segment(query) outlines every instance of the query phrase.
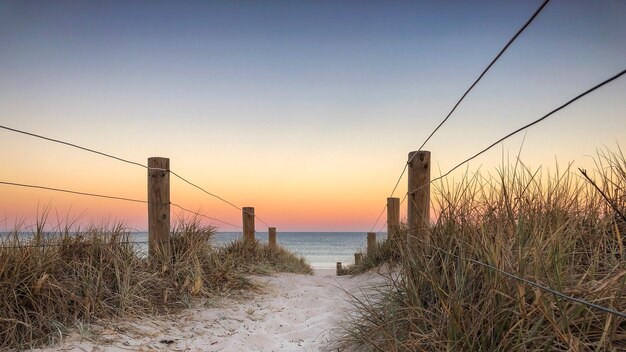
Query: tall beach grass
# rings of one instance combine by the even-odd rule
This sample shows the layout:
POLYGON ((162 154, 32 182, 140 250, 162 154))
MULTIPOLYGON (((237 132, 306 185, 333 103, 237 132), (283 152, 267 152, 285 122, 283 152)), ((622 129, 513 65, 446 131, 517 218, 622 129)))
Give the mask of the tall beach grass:
POLYGON ((626 313, 626 262, 624 245, 626 204, 626 160, 621 152, 602 151, 596 159, 596 169, 590 177, 601 191, 570 167, 550 175, 528 168, 520 162, 500 169, 496 176, 471 175, 455 183, 437 183, 433 191, 433 205, 438 211, 426 238, 416 238, 415 234, 404 232, 409 241, 401 242, 398 259, 401 274, 389 278, 388 283, 379 289, 377 297, 353 298, 355 309, 353 320, 348 323, 341 344, 365 351, 626 351, 626 321, 621 317, 564 299, 467 260, 472 259, 553 288, 568 295, 626 313))
POLYGON ((24 241, 21 230, 17 228, 0 243, 0 350, 12 348, 21 350, 45 344, 53 344, 61 341, 71 327, 101 319, 158 314, 192 306, 194 297, 208 297, 235 290, 248 290, 255 288, 246 275, 250 273, 269 273, 279 271, 311 273, 311 268, 304 260, 279 247, 273 248, 257 242, 243 249, 239 241, 224 248, 214 248, 211 244, 214 228, 201 226, 195 219, 182 221, 173 229, 171 239, 172 261, 165 265, 149 261, 132 242, 126 229, 120 224, 79 229, 57 226, 52 235, 44 230, 48 211, 44 211, 29 241, 24 241))

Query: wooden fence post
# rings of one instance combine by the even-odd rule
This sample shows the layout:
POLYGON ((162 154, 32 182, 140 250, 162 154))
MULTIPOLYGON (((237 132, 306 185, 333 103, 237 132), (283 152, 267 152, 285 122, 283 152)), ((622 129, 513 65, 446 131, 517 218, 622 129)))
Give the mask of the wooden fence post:
POLYGON ((355 262, 355 264, 359 264, 361 262, 362 258, 363 258, 362 253, 358 252, 354 254, 355 262))
POLYGON ((270 248, 276 248, 277 244, 276 237, 276 228, 274 227, 269 227, 268 230, 268 240, 270 248))
POLYGON ((370 256, 374 254, 376 247, 377 243, 376 242, 376 233, 372 232, 368 232, 367 235, 367 255, 370 256))
POLYGON ((411 241, 411 236, 416 236, 422 240, 429 241, 428 234, 430 207, 430 165, 431 153, 427 151, 414 152, 409 152, 408 161, 408 173, 407 218, 409 233, 409 247, 413 247, 416 241, 411 241))
POLYGON ((396 243, 401 240, 400 237, 400 198, 387 198, 387 233, 388 241, 391 245, 392 249, 396 247, 396 243))
POLYGON ((337 262, 336 265, 336 275, 339 276, 343 274, 342 266, 342 262, 337 262))
POLYGON ((153 259, 158 257, 162 259, 166 262, 170 262, 170 186, 169 159, 160 157, 150 157, 148 161, 148 228, 149 258, 153 259))
MULTIPOLYGON (((418 255, 418 243, 423 250, 422 253, 428 253, 429 249, 417 240, 419 239, 430 244, 430 239, 428 233, 430 206, 430 151, 409 152, 408 172, 407 217, 408 227, 407 248, 411 255, 418 255)), ((407 274, 407 278, 409 282, 415 284, 417 281, 416 273, 412 272, 414 268, 408 267, 407 274)), ((414 321, 418 319, 415 312, 409 311, 409 320, 414 321)), ((414 295, 409 295, 410 304, 413 306, 417 305, 414 295)), ((409 324, 411 332, 416 332, 413 324, 409 324)), ((404 265, 408 265, 407 261, 404 265)))
POLYGON ((255 222, 254 207, 242 207, 243 226, 244 244, 249 245, 254 243, 255 237, 255 222))

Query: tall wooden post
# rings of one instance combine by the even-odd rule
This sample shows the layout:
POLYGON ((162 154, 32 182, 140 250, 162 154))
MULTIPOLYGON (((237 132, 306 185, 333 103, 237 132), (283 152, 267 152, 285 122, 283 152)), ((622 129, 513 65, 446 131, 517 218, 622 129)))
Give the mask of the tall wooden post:
POLYGON ((150 157, 148 161, 148 228, 149 256, 151 259, 159 257, 163 259, 167 262, 170 260, 170 186, 169 159, 160 157, 150 157))
POLYGON ((368 232, 367 235, 367 255, 370 256, 374 254, 376 247, 377 243, 376 242, 376 233, 372 232, 368 232))
MULTIPOLYGON (((409 152, 408 172, 407 217, 408 226, 407 249, 416 256, 419 243, 417 239, 429 243, 430 239, 428 235, 430 204, 430 151, 409 152)), ((412 272, 415 268, 410 267, 408 263, 404 263, 407 267, 407 278, 409 282, 415 284, 417 281, 416 273, 412 272)), ((408 318, 412 321, 416 320, 415 312, 411 311, 408 318)), ((416 299, 414 295, 409 295, 409 300, 413 301, 416 299)), ((425 253, 429 253, 429 249, 422 244, 425 253)), ((416 302, 411 302, 412 307, 418 304, 416 302)), ((415 325, 411 324, 411 330, 413 330, 415 325)))
MULTIPOLYGON (((408 204, 407 215, 407 219, 410 237, 415 236, 425 241, 429 241, 428 234, 430 207, 430 163, 431 155, 429 151, 409 152, 408 173, 408 193, 407 197, 408 204)), ((410 239, 408 244, 412 245, 410 239)))
POLYGON ((268 240, 270 248, 276 248, 277 244, 276 237, 276 228, 274 227, 269 227, 268 230, 268 240))
POLYGON ((243 207, 242 210, 243 222, 243 226, 244 244, 250 244, 254 243, 255 237, 255 222, 254 207, 243 207))
POLYGON ((398 237, 400 236, 400 198, 387 198, 387 230, 388 242, 392 244, 395 247, 393 243, 400 240, 398 237))

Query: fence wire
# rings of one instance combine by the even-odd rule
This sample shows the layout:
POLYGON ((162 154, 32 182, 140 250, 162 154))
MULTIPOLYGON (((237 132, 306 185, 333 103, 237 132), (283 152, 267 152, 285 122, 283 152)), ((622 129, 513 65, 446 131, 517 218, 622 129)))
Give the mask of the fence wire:
POLYGON ((413 237, 412 239, 415 239, 425 244, 434 249, 463 261, 467 261, 495 271, 508 277, 540 289, 547 292, 564 299, 574 302, 624 318, 626 318, 626 313, 621 312, 609 307, 602 306, 564 293, 537 282, 532 281, 517 275, 513 274, 489 264, 470 258, 463 257, 448 251, 421 239, 413 237))
MULTIPOLYGON (((418 149, 419 152, 436 132, 440 129, 442 125, 446 123, 450 117, 461 103, 491 68, 500 58, 504 53, 521 34, 528 27, 544 8, 550 0, 544 0, 542 4, 537 9, 518 31, 513 35, 505 45, 492 60, 464 93, 445 117, 428 136, 418 149)), ((416 152, 405 164, 402 171, 395 184, 389 197, 393 197, 410 163, 417 154, 416 152)), ((385 211, 387 205, 385 205, 378 216, 375 222, 369 231, 372 232, 385 211)))
POLYGON ((153 203, 143 200, 129 198, 116 196, 107 195, 91 193, 84 192, 64 189, 43 186, 3 181, 0 181, 0 184, 29 188, 37 189, 41 189, 51 191, 73 194, 87 196, 102 198, 132 202, 148 204, 153 204, 164 205, 167 203, 153 203))
POLYGON ((541 117, 509 133, 495 141, 485 148, 459 163, 443 174, 433 179, 428 183, 408 192, 411 193, 423 188, 433 183, 434 182, 444 178, 463 165, 476 158, 489 150, 503 141, 547 119, 557 112, 563 109, 578 100, 596 90, 609 83, 610 83, 626 74, 626 68, 616 74, 588 89, 541 117))
POLYGON ((61 144, 103 156, 116 160, 129 164, 141 167, 146 169, 157 170, 165 170, 161 168, 150 168, 140 163, 132 161, 106 153, 89 148, 85 147, 72 143, 30 132, 9 127, 8 126, 0 125, 0 128, 13 132, 37 138, 61 144))
MULTIPOLYGON (((2 129, 13 132, 41 139, 52 142, 57 143, 75 148, 102 156, 116 160, 121 162, 140 167, 147 170, 155 170, 166 171, 182 181, 196 188, 204 193, 221 201, 240 211, 244 211, 242 208, 223 198, 211 192, 173 171, 168 169, 150 167, 134 161, 90 148, 85 147, 74 143, 68 142, 58 139, 49 137, 34 133, 10 127, 4 125, 0 125, 0 129, 2 129)), ((262 219, 255 214, 254 217, 269 228, 269 225, 262 219)))
POLYGON ((210 220, 219 222, 221 223, 235 228, 242 229, 242 227, 222 220, 212 217, 210 217, 201 213, 187 209, 177 204, 170 202, 170 205, 180 209, 184 211, 210 220))
POLYGON ((159 205, 170 205, 180 209, 181 210, 197 216, 203 217, 203 218, 219 222, 226 225, 241 229, 241 226, 236 225, 213 217, 208 216, 199 212, 193 211, 171 202, 167 203, 156 203, 143 200, 107 195, 64 189, 45 186, 25 184, 5 181, 0 181, 0 184, 12 186, 47 190, 50 191, 66 193, 78 195, 95 197, 115 200, 119 200, 137 203, 159 205))

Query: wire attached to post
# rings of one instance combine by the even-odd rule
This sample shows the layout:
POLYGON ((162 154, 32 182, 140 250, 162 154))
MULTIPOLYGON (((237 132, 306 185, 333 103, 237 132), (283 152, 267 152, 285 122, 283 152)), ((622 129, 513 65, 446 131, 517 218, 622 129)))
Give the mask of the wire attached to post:
MULTIPOLYGON (((0 125, 0 129, 2 129, 13 132, 41 139, 52 142, 57 143, 75 148, 102 156, 143 168, 143 169, 152 170, 166 171, 186 183, 196 188, 204 193, 225 203, 242 212, 242 208, 223 198, 211 192, 173 171, 169 169, 150 167, 137 162, 93 149, 89 148, 73 143, 54 138, 49 137, 34 133, 2 125, 0 125)), ((256 215, 254 217, 268 227, 270 226, 262 219, 256 215)))
MULTIPOLYGON (((544 0, 544 1, 524 24, 509 40, 473 83, 464 93, 445 117, 428 136, 418 149, 419 152, 430 139, 450 117, 465 98, 491 68, 500 58, 504 53, 521 34, 533 21, 546 6, 550 0, 544 0)), ((417 153, 415 153, 404 166, 402 171, 395 184, 389 197, 393 197, 407 169, 409 164, 417 153)), ((371 231, 375 228, 386 208, 383 208, 375 223, 371 227, 371 231)))
POLYGON ((483 149, 459 163, 443 174, 433 179, 427 184, 417 188, 413 192, 431 184, 436 181, 444 178, 463 165, 483 154, 498 144, 514 135, 527 129, 547 119, 557 112, 563 109, 576 101, 598 89, 609 83, 610 83, 626 74, 626 68, 616 74, 590 88, 571 99, 548 113, 537 119, 511 132, 500 138, 483 149))

